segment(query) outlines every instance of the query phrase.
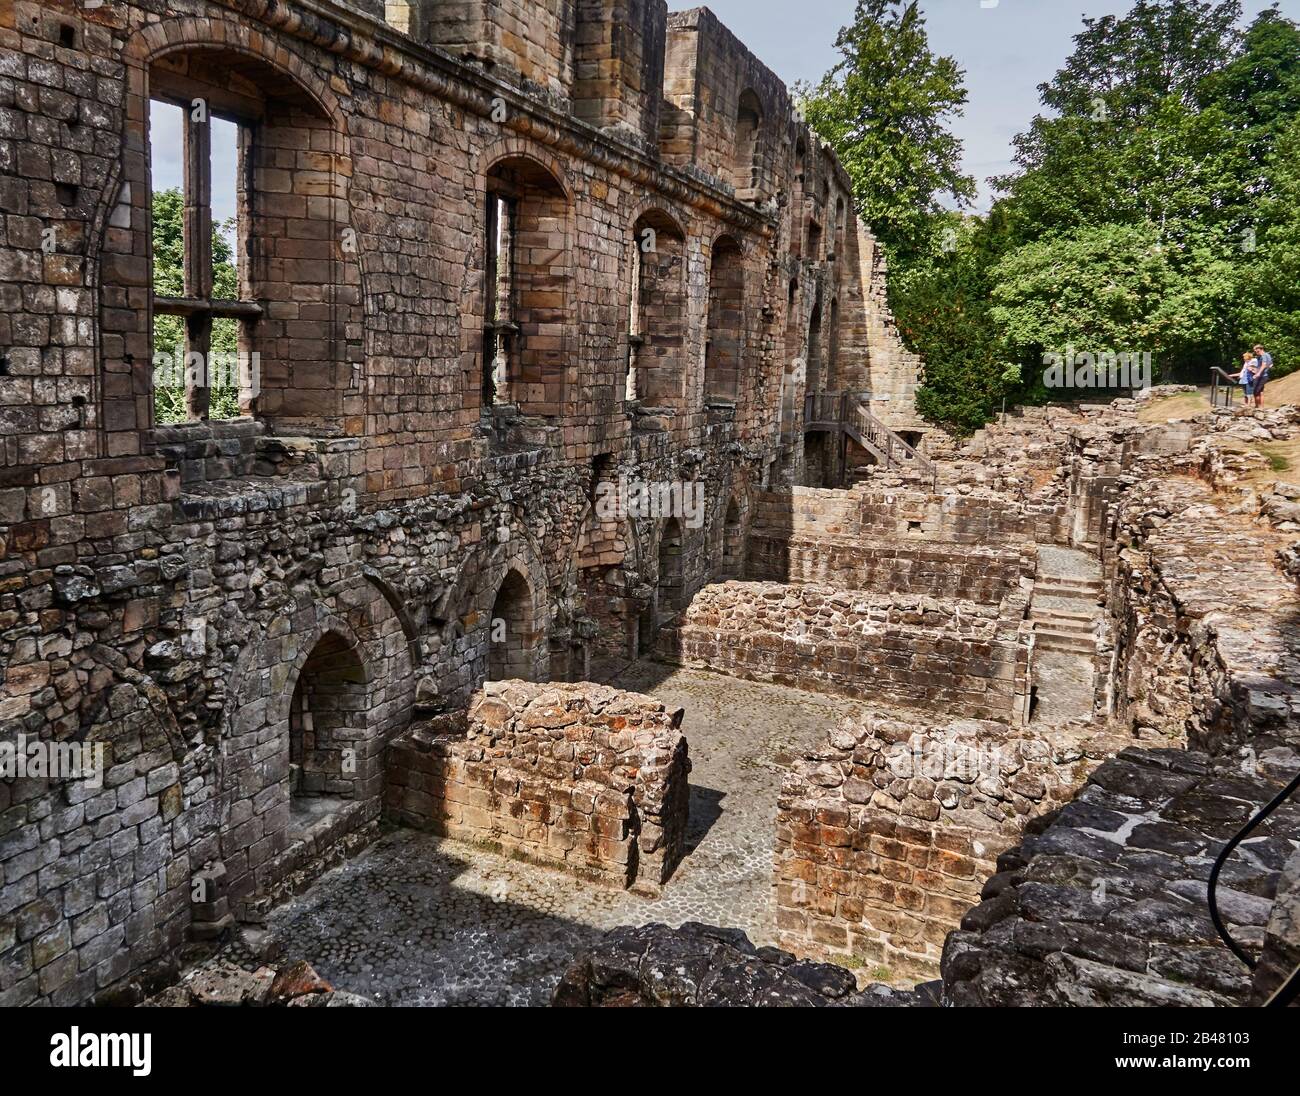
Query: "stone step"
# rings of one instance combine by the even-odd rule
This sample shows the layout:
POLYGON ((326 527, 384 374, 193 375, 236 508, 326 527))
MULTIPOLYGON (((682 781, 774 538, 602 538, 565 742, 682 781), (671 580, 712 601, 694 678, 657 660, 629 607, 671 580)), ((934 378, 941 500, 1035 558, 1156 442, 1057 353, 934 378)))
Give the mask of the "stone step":
POLYGON ((1090 580, 1070 580, 1053 578, 1036 580, 1033 592, 1045 596, 1057 596, 1093 599, 1099 598, 1103 592, 1101 582, 1090 580))
POLYGON ((1037 576, 1038 583, 1042 584, 1063 586, 1073 588, 1102 589, 1102 580, 1098 577, 1083 577, 1076 575, 1055 575, 1040 572, 1037 576))
POLYGON ((1031 606, 1029 612, 1029 619, 1043 623, 1046 627, 1058 624, 1067 628, 1082 628, 1091 632, 1096 626, 1100 619, 1100 614, 1076 613, 1060 610, 1053 608, 1031 606))
POLYGON ((1030 618, 1036 625, 1039 632, 1044 630, 1084 636, 1093 639, 1096 629, 1096 621, 1092 619, 1068 617, 1062 617, 1054 614, 1050 611, 1036 612, 1031 611, 1030 618))
POLYGON ((1040 649, 1096 655, 1096 642, 1094 638, 1082 636, 1076 633, 1059 631, 1054 629, 1044 629, 1035 627, 1036 646, 1040 649))

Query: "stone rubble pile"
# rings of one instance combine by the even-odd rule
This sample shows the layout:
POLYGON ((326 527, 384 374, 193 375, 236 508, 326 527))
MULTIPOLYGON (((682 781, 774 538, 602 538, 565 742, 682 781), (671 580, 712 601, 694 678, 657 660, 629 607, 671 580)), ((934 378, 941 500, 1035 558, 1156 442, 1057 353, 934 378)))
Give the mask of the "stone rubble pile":
MULTIPOLYGON (((948 937, 943 956, 944 1000, 953 1005, 1004 1006, 1026 1005, 1217 1006, 1249 1003, 1252 990, 1250 971, 1221 943, 1208 913, 1207 882, 1213 861, 1224 842, 1278 791, 1286 772, 1268 771, 1251 776, 1229 761, 1186 751, 1129 748, 1096 770, 1084 791, 1053 818, 1030 823, 1030 836, 998 859, 998 872, 983 885, 983 901, 963 918, 961 931, 948 937)), ((1285 805, 1229 859, 1220 880, 1219 908, 1231 934, 1242 946, 1259 953, 1284 864, 1300 850, 1300 804, 1285 805)))
POLYGON ((892 1007, 937 1004, 932 987, 920 987, 915 991, 901 991, 877 984, 859 992, 854 975, 843 967, 796 959, 792 954, 773 947, 756 948, 742 931, 688 922, 676 930, 662 924, 619 928, 608 933, 600 943, 575 961, 553 993, 553 1007, 892 1007))
POLYGON ((301 960, 276 967, 262 966, 250 971, 219 957, 189 969, 181 980, 142 1002, 142 1007, 373 1007, 375 1003, 361 995, 337 989, 317 974, 310 964, 301 960))

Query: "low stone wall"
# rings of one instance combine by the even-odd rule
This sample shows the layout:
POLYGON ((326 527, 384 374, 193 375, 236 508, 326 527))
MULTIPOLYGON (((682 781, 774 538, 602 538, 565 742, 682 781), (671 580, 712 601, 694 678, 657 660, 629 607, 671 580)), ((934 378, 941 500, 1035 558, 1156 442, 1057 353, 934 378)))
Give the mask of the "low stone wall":
POLYGON ((1070 528, 1066 507, 1056 500, 1022 500, 989 489, 964 485, 936 491, 908 486, 886 486, 864 483, 847 490, 806 488, 758 493, 755 498, 752 535, 789 539, 804 536, 842 535, 862 543, 940 543, 952 545, 1019 546, 1026 544, 1069 544, 1070 528))
POLYGON ((487 844, 510 856, 562 868, 584 878, 653 889, 666 881, 683 855, 689 798, 687 743, 679 729, 682 710, 670 711, 654 698, 591 684, 533 684, 511 681, 488 683, 472 700, 465 735, 451 734, 438 725, 418 725, 390 745, 385 805, 389 819, 465 841, 487 844))
POLYGON ((821 586, 730 582, 707 587, 696 596, 660 649, 663 656, 693 667, 835 695, 861 697, 867 690, 882 703, 938 708, 955 714, 1023 723, 1028 703, 1030 626, 1024 622, 1025 595, 1018 592, 998 607, 904 595, 848 593, 821 586))
POLYGON ((826 585, 837 589, 902 593, 941 598, 959 598, 994 606, 1034 576, 1036 554, 1032 546, 1007 550, 936 545, 914 547, 899 545, 867 545, 846 537, 805 534, 791 538, 757 535, 750 539, 745 577, 752 580, 826 585))
POLYGON ((804 956, 883 966, 891 976, 931 977, 937 972, 945 938, 975 901, 999 854, 1015 843, 1028 820, 1066 802, 1106 751, 1105 743, 1083 732, 1054 729, 1051 738, 990 722, 962 721, 938 727, 874 718, 858 723, 848 721, 830 734, 826 747, 797 765, 784 784, 778 804, 775 885, 780 946, 804 956))

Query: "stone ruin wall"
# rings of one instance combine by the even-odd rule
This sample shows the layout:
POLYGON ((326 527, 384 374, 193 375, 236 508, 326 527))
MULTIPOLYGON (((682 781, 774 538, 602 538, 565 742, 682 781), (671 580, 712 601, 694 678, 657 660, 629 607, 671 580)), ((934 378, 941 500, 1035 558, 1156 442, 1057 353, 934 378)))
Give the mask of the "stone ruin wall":
POLYGON ((889 977, 925 979, 936 975, 945 939, 979 897, 985 880, 996 871, 997 856, 1016 842, 1026 822, 1069 801, 1108 748, 1101 737, 1082 731, 1012 730, 1002 722, 962 721, 930 726, 897 719, 870 718, 862 722, 848 720, 829 734, 825 746, 800 763, 786 779, 778 802, 775 895, 780 945, 800 955, 887 969, 889 977))
MULTIPOLYGON (((887 733, 842 728, 792 776, 781 798, 775 882, 782 946, 799 955, 882 966, 893 975, 932 977, 942 954, 947 991, 957 1003, 1017 1003, 1020 991, 1044 1003, 1230 1003, 1247 992, 1201 911, 1171 905, 1140 947, 1110 925, 1111 905, 1090 906, 1071 889, 1091 886, 1099 869, 1084 858, 1065 880, 1053 865, 1068 854, 1120 859, 1116 887, 1154 902, 1170 878, 1183 880, 1178 901, 1203 902, 1204 861, 1193 854, 1234 826, 1201 814, 1209 789, 1240 822, 1272 793, 1296 755, 1294 685, 1277 677, 1278 642, 1294 645, 1294 585, 1273 563, 1286 557, 1286 538, 1270 536, 1215 496, 1235 489, 1220 447, 1197 445, 1207 427, 1137 425, 1131 417, 1092 415, 1071 425, 1059 443, 1063 469, 1039 496, 1060 499, 1039 543, 1074 544, 1100 553, 1106 577, 1107 611, 1099 641, 1099 711, 1114 717, 1113 735, 1078 727, 1014 730, 1002 722, 938 727, 876 721, 887 733), (931 753, 1012 750, 1039 737, 1035 759, 1052 758, 1048 774, 1017 762, 997 778, 954 783, 951 777, 890 772, 890 748, 897 742, 927 743, 931 753), (1188 774, 1172 803, 1124 798, 1127 771, 1134 788, 1168 789, 1170 779, 1144 767, 1188 774), (1110 762, 1084 792, 1089 773, 1135 738, 1175 748, 1134 757, 1139 767, 1110 762), (1245 604, 1230 590, 1235 561, 1251 561, 1245 604), (1239 778, 1240 757, 1259 759, 1259 777, 1239 778), (1084 826, 1106 836, 1084 848, 1076 834, 1084 826), (1188 856, 1191 864, 1162 866, 1156 855, 1188 856), (1150 873, 1160 877, 1127 882, 1127 872, 1150 873)), ((846 573, 837 543, 862 533, 861 489, 809 494, 792 510, 790 557, 807 573, 846 573)), ((1291 948, 1285 901, 1275 903, 1269 937, 1262 935, 1281 867, 1294 843, 1269 837, 1253 848, 1265 867, 1238 871, 1226 914, 1237 935, 1258 936, 1276 956, 1291 948)), ((891 519, 878 528, 897 542, 918 534, 891 519)), ((755 562, 765 568, 780 549, 763 546, 755 562)), ((926 745, 905 755, 924 759, 926 745)))
POLYGON ((1219 756, 1247 748, 1260 757, 1285 756, 1300 748, 1295 722, 1300 712, 1300 695, 1284 668, 1298 641, 1294 633, 1294 580, 1281 566, 1292 541, 1271 527, 1266 508, 1254 521, 1240 517, 1262 503, 1256 495, 1235 507, 1227 504, 1241 490, 1236 473, 1223 465, 1241 462, 1240 448, 1217 443, 1223 421, 1212 430, 1203 422, 1161 428, 1130 428, 1113 435, 1108 449, 1093 440, 1095 456, 1108 460, 1107 474, 1124 492, 1109 491, 1104 530, 1109 622, 1114 634, 1114 714, 1140 736, 1219 756))
MULTIPOLYGON (((743 576, 749 580, 820 584, 844 590, 891 591, 940 598, 960 598, 994 606, 1033 577, 1037 553, 1032 538, 1016 545, 1013 532, 1004 546, 959 545, 945 538, 955 536, 969 521, 946 522, 941 500, 938 520, 898 518, 892 529, 881 528, 869 515, 876 502, 863 486, 847 492, 796 489, 792 497, 764 491, 756 497, 743 576), (862 529, 867 522, 877 527, 867 536, 862 529)), ((970 505, 965 516, 977 511, 970 505)))
POLYGON ((1030 628, 1023 620, 1025 595, 1011 594, 997 607, 899 594, 872 594, 808 585, 727 582, 701 590, 663 641, 660 650, 689 667, 719 671, 739 677, 858 699, 866 688, 882 703, 935 709, 1018 725, 1028 717, 1030 628))
MULTIPOLYGON (((40 776, 0 783, 0 1004, 80 1003, 121 985, 234 916, 250 918, 377 831, 384 775, 412 717, 453 722, 492 670, 491 623, 509 583, 512 666, 539 680, 583 678, 593 653, 636 655, 654 647, 659 622, 746 565, 790 567, 775 545, 787 527, 799 550, 785 581, 832 574, 835 582, 926 581, 927 551, 987 546, 1008 580, 1033 543, 1106 546, 1115 492, 1131 486, 1133 447, 1095 434, 1038 441, 1069 463, 1054 492, 1031 492, 1017 465, 932 491, 883 475, 849 493, 769 493, 800 469, 810 321, 820 315, 818 386, 904 396, 916 375, 886 312, 879 250, 851 213, 847 175, 793 114, 781 84, 705 10, 669 15, 656 0, 570 4, 485 0, 448 4, 135 0, 91 9, 19 1, 0 10, 0 71, 14 92, 0 107, 0 208, 5 214, 0 286, 0 734, 105 746, 104 787, 40 776), (249 202, 254 292, 264 310, 247 335, 264 360, 264 386, 238 423, 153 423, 147 97, 219 94, 227 77, 260 127, 249 202), (526 192, 539 257, 512 406, 487 409, 482 401, 488 182, 503 165, 526 192), (596 487, 623 476, 704 486, 702 523, 678 529, 661 516, 601 521, 591 511, 596 487), (625 401, 634 228, 649 223, 664 243, 646 314, 682 318, 642 344, 644 398, 625 401), (300 684, 323 714, 307 764, 290 756, 300 684), (313 825, 293 821, 293 789, 307 784, 336 796, 338 807, 313 825), (895 556, 842 557, 839 536, 890 546, 895 556), (761 514, 771 540, 751 554, 745 540, 761 514), (816 523, 838 525, 818 553, 816 523)), ((1172 628, 1169 669, 1191 666, 1196 689, 1131 678, 1112 701, 1118 710, 1156 727, 1176 732, 1186 695, 1197 741, 1288 750, 1296 741, 1290 692, 1182 588, 1118 554, 1107 561, 1133 577, 1113 605, 1117 642, 1156 652, 1161 630, 1172 628)), ((994 582, 961 627, 993 606, 994 582)), ((1124 520, 1146 537, 1146 515, 1124 520)))
POLYGON ((374 832, 387 748, 411 719, 460 709, 488 674, 496 595, 511 580, 517 664, 539 679, 584 677, 592 652, 644 652, 659 618, 732 565, 726 546, 747 533, 753 494, 800 458, 804 375, 795 366, 815 313, 837 366, 862 378, 893 367, 899 343, 871 336, 880 297, 870 237, 852 218, 847 175, 794 114, 780 82, 705 11, 666 16, 663 3, 468 1, 455 27, 444 4, 270 4, 257 0, 133 0, 90 8, 19 1, 0 10, 0 72, 14 89, 0 108, 0 206, 7 215, 0 279, 0 726, 6 736, 104 743, 112 760, 101 791, 42 777, 0 783, 0 1003, 78 1003, 119 984, 230 916, 254 917, 331 855, 374 832), (247 115, 256 136, 245 204, 250 231, 248 348, 262 355, 263 383, 243 420, 159 426, 153 420, 147 98, 156 93, 247 115), (503 163, 528 187, 547 265, 530 274, 556 293, 525 320, 518 406, 487 411, 482 402, 486 188, 503 163), (645 381, 653 399, 625 402, 632 231, 642 217, 657 228, 668 279, 655 288, 681 324, 649 336, 645 381), (704 486, 703 522, 677 531, 661 516, 600 521, 590 513, 596 483, 623 475, 704 486), (329 710, 305 767, 289 757, 298 685, 329 710), (337 812, 304 829, 290 809, 304 781, 341 799, 337 812), (708 341, 728 347, 731 389, 719 398, 704 370, 708 341), (710 308, 710 274, 725 255, 732 310, 710 308), (754 133, 737 130, 740 98, 759 104, 754 133))
POLYGON ((388 819, 463 841, 487 845, 506 855, 561 868, 580 877, 653 892, 666 882, 684 853, 689 794, 687 742, 680 730, 682 710, 670 711, 652 698, 592 685, 529 685, 518 681, 488 683, 470 705, 466 727, 418 726, 391 743, 384 811, 388 819))

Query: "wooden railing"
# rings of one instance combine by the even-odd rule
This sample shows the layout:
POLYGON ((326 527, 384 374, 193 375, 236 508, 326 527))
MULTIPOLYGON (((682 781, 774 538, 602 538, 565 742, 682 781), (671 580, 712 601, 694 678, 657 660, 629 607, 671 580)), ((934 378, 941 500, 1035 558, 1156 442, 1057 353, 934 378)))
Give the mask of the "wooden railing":
POLYGON ((933 486, 937 486, 938 474, 937 466, 905 441, 894 431, 872 413, 862 401, 849 397, 847 401, 847 412, 846 425, 852 427, 876 449, 882 453, 891 467, 910 468, 930 480, 933 486))
POLYGON ((845 422, 847 393, 823 393, 808 393, 805 398, 805 425, 815 424, 840 426, 845 422))

